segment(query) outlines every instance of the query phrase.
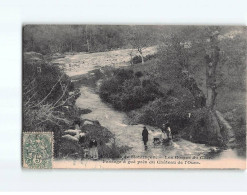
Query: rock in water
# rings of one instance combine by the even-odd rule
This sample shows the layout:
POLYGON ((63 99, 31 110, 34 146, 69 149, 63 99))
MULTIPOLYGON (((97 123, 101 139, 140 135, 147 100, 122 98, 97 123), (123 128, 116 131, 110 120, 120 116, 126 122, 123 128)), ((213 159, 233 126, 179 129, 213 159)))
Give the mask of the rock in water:
POLYGON ((75 137, 68 134, 61 137, 67 140, 69 140, 74 142, 78 142, 79 140, 79 139, 75 137))

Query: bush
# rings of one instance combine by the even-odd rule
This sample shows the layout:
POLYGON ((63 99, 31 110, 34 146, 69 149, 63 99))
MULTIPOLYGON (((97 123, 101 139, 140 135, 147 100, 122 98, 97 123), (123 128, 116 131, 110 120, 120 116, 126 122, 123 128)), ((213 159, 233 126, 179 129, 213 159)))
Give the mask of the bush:
POLYGON ((139 123, 147 125, 155 126, 161 128, 163 124, 169 121, 173 129, 173 133, 177 133, 183 129, 189 123, 188 112, 193 108, 192 104, 189 100, 187 101, 182 101, 174 97, 170 96, 165 96, 167 97, 160 98, 148 103, 148 104, 137 110, 133 111, 129 113, 129 118, 131 118, 131 123, 139 123))
MULTIPOLYGON (((132 60, 132 64, 135 64, 142 63, 142 59, 140 55, 137 55, 133 57, 132 60)), ((149 54, 143 57, 144 58, 144 62, 145 62, 152 59, 157 57, 157 54, 149 54)))
POLYGON ((240 113, 236 113, 236 119, 230 120, 229 121, 235 131, 234 130, 236 141, 236 145, 237 151, 240 156, 246 157, 246 127, 245 114, 242 114, 244 115, 240 117, 240 113))
POLYGON ((135 76, 138 78, 142 77, 143 75, 144 74, 140 71, 136 71, 138 72, 135 72, 135 76))
POLYGON ((69 77, 64 74, 57 66, 53 66, 48 63, 44 61, 42 55, 34 52, 29 52, 26 56, 24 53, 23 76, 23 131, 53 131, 54 135, 54 156, 57 157, 58 153, 61 135, 61 131, 68 128, 71 124, 75 117, 79 115, 79 111, 75 107, 75 102, 81 92, 75 88, 69 77))
POLYGON ((144 61, 147 61, 157 57, 157 54, 149 54, 144 57, 144 61))
POLYGON ((142 59, 140 55, 137 55, 132 58, 132 62, 133 64, 137 64, 142 62, 142 59))
POLYGON ((99 91, 100 96, 102 100, 109 103, 113 105, 114 108, 120 110, 125 111, 129 111, 141 107, 150 101, 152 101, 164 95, 159 91, 159 85, 155 82, 149 79, 144 80, 142 81, 136 76, 132 70, 119 69, 115 71, 113 76, 108 79, 103 81, 99 91))
POLYGON ((133 78, 134 77, 133 72, 134 74, 133 70, 126 69, 128 70, 122 69, 117 69, 114 71, 114 75, 117 80, 121 83, 125 81, 125 80, 129 80, 133 78))
POLYGON ((69 77, 61 72, 61 71, 57 66, 53 66, 43 61, 42 62, 32 63, 30 61, 26 61, 23 65, 23 88, 24 98, 30 95, 34 95, 32 94, 26 94, 27 96, 25 96, 25 91, 26 92, 32 89, 32 91, 36 94, 34 99, 37 101, 44 99, 47 95, 47 97, 44 102, 46 103, 50 103, 55 102, 60 98, 64 91, 63 88, 67 87, 66 93, 63 97, 65 100, 68 96, 68 92, 74 90, 74 86, 69 77))
POLYGON ((112 144, 111 142, 111 145, 101 145, 99 148, 99 156, 102 158, 110 158, 112 159, 121 158, 122 153, 123 154, 131 148, 127 146, 117 146, 115 142, 115 138, 112 144))
POLYGON ((111 78, 103 81, 101 85, 99 90, 100 98, 107 102, 110 102, 111 101, 110 96, 113 94, 117 93, 121 91, 119 84, 119 81, 114 77, 111 78))

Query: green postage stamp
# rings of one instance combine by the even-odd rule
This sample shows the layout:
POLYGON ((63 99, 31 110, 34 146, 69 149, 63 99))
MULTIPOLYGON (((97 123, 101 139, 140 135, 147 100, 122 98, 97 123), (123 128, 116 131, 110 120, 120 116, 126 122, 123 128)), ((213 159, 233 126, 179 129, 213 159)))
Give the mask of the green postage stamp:
POLYGON ((23 166, 24 168, 37 169, 50 169, 52 168, 53 156, 53 133, 51 132, 23 132, 22 142, 23 162, 23 166))

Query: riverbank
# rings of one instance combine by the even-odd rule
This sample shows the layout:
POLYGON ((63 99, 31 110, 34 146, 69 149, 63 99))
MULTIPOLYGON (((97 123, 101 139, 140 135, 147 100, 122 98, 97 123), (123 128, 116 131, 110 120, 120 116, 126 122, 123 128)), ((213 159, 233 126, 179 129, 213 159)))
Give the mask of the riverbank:
MULTIPOLYGON (((168 147, 164 146, 154 147, 152 143, 152 131, 150 131, 150 140, 148 144, 148 150, 144 150, 141 135, 143 124, 132 125, 127 122, 128 120, 126 113, 117 111, 113 109, 110 105, 103 103, 99 97, 97 91, 97 81, 102 78, 102 74, 104 77, 104 68, 108 68, 108 66, 101 68, 97 68, 92 70, 86 74, 73 76, 74 81, 78 81, 77 84, 80 88, 81 95, 76 102, 76 106, 93 111, 80 117, 83 119, 96 120, 114 134, 116 138, 116 144, 120 146, 123 145, 127 145, 132 148, 125 155, 131 155, 135 154, 142 155, 155 155, 161 157, 161 158, 168 154, 173 155, 192 155, 208 154, 217 158, 222 155, 220 154, 225 151, 220 148, 217 148, 200 144, 190 142, 183 139, 178 140, 168 147)), ((159 131, 160 130, 151 126, 147 126, 149 130, 159 131)), ((139 67, 141 65, 136 65, 139 67)), ((111 67, 109 69, 113 69, 111 67)))
POLYGON ((117 111, 109 105, 103 102, 102 101, 97 93, 98 89, 96 84, 99 79, 102 79, 102 75, 97 78, 93 72, 98 72, 98 69, 90 72, 79 76, 79 75, 72 77, 80 88, 81 95, 76 101, 76 107, 83 109, 89 110, 92 112, 85 114, 81 114, 81 119, 85 119, 95 121, 99 121, 100 124, 114 134, 115 138, 115 141, 118 146, 129 146, 131 149, 127 151, 124 155, 139 155, 156 156, 161 158, 168 154, 173 155, 198 155, 208 153, 213 149, 203 144, 195 144, 186 140, 180 139, 173 143, 169 146, 164 146, 160 145, 154 147, 152 142, 155 131, 162 131, 156 127, 148 126, 147 127, 150 133, 148 145, 148 150, 145 150, 142 141, 141 133, 144 125, 140 124, 133 125, 129 123, 129 119, 127 115, 123 112, 117 111))
POLYGON ((106 104, 102 102, 100 98, 93 88, 82 86, 80 89, 81 95, 76 102, 76 106, 83 108, 89 109, 93 112, 85 115, 81 115, 82 119, 96 120, 114 134, 116 138, 116 144, 121 146, 122 145, 126 145, 132 148, 124 155, 129 155, 144 156, 142 155, 151 156, 156 156, 161 158, 167 155, 175 156, 176 155, 182 156, 191 155, 196 155, 205 154, 211 152, 215 147, 209 147, 204 144, 196 144, 186 140, 180 139, 168 146, 158 145, 160 146, 154 146, 152 142, 155 131, 159 131, 161 130, 151 126, 147 126, 150 134, 149 136, 148 149, 149 150, 145 150, 142 140, 142 136, 141 135, 143 127, 143 124, 131 125, 127 124, 127 115, 123 112, 118 111, 114 110, 111 106, 106 104))
MULTIPOLYGON (((232 147, 239 157, 244 158, 246 157, 246 89, 242 89, 241 87, 236 87, 236 81, 234 77, 229 79, 228 83, 222 85, 217 91, 218 95, 216 101, 216 110, 220 111, 227 122, 231 125, 233 133, 234 133, 236 140, 232 147)), ((191 94, 187 91, 181 88, 171 76, 169 76, 169 71, 163 75, 156 71, 159 66, 159 61, 154 59, 146 62, 145 64, 137 64, 133 66, 127 67, 135 72, 141 71, 150 76, 151 77, 155 77, 156 74, 156 80, 159 84, 163 93, 165 93, 170 90, 170 94, 174 96, 179 99, 183 99, 183 105, 187 102, 185 101, 192 99, 191 94)), ((205 67, 200 65, 200 69, 195 72, 194 78, 195 78, 199 88, 203 90, 204 93, 206 93, 205 88, 206 90, 205 82, 206 84, 205 67)), ((136 123, 136 121, 140 120, 140 115, 144 114, 144 109, 142 110, 138 110, 134 113, 130 114, 132 123, 136 123)), ((153 105, 154 111, 149 114, 150 116, 155 112, 154 117, 159 115, 158 109, 160 109, 160 104, 153 105)), ((190 139, 188 133, 183 138, 190 139)), ((159 116, 155 118, 159 121, 159 116)), ((147 106, 148 109, 152 105, 147 106)), ((195 112, 194 116, 198 116, 195 112)), ((194 114, 188 110, 192 115, 194 114)), ((195 139, 191 141, 197 141, 195 139)))

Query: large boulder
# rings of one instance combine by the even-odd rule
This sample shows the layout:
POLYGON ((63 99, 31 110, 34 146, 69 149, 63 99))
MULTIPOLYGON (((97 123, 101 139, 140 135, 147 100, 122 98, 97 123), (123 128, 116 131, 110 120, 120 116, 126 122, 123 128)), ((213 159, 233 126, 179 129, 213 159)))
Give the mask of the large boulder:
POLYGON ((67 134, 65 135, 63 135, 62 138, 63 139, 74 142, 78 142, 80 140, 74 136, 67 134))
POLYGON ((86 121, 82 124, 85 125, 93 125, 95 124, 91 121, 86 121))

